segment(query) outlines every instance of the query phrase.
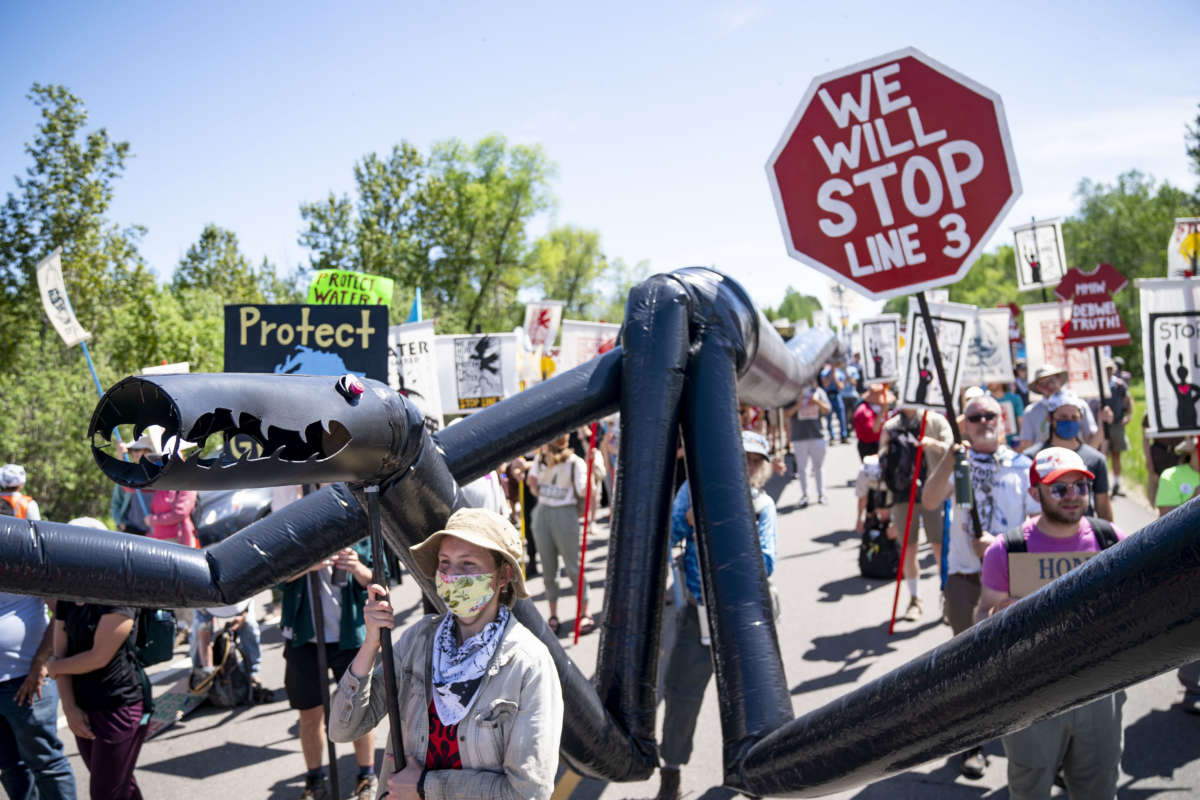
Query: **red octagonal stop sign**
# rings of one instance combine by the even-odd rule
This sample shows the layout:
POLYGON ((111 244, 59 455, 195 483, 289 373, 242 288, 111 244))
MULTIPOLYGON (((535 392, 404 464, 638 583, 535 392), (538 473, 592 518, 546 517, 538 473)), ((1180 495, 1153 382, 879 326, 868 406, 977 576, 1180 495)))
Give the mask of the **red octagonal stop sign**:
POLYGON ((911 47, 819 77, 811 83, 766 167, 789 254, 872 298, 880 299, 953 283, 964 275, 1021 191, 1000 96, 911 47))

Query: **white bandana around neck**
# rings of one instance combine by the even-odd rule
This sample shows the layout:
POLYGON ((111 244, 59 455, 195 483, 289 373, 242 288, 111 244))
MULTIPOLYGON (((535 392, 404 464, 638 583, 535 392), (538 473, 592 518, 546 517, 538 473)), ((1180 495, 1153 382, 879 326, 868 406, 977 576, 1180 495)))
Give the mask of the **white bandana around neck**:
POLYGON ((500 604, 497 618, 459 646, 454 629, 454 615, 448 612, 439 624, 434 636, 432 659, 432 682, 435 706, 442 725, 455 725, 464 718, 479 687, 483 676, 502 638, 510 616, 507 606, 500 604))

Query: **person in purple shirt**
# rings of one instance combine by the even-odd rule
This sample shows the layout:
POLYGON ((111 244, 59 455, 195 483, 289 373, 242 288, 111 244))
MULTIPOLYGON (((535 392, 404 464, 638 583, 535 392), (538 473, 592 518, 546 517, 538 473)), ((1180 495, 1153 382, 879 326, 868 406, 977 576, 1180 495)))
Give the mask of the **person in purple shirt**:
MULTIPOLYGON (((1099 800, 1115 798, 1122 744, 1122 708, 1126 693, 1119 691, 1001 738, 1008 763, 1009 794, 1012 800, 1049 799, 1056 775, 1061 768, 1069 797, 1099 800)), ((1031 494, 1041 505, 1042 513, 1027 520, 1021 529, 1027 552, 1099 552, 1107 539, 1122 540, 1126 534, 1102 519, 1094 524, 1085 514, 1094 476, 1077 453, 1062 447, 1050 447, 1038 452, 1030 469, 1031 494)), ((1010 593, 1010 574, 1006 539, 998 536, 984 554, 981 579, 982 585, 976 620, 981 620, 1017 601, 1010 593)))

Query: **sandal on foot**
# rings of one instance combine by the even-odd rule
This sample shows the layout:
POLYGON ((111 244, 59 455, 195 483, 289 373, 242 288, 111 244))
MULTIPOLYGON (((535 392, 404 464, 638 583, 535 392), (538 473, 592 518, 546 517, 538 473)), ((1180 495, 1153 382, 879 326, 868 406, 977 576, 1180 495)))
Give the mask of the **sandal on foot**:
POLYGON ((551 616, 546 623, 551 632, 557 636, 559 633, 560 624, 559 619, 555 616, 551 616))
POLYGON ((579 629, 580 635, 585 635, 594 631, 595 627, 594 619, 589 615, 584 615, 580 621, 580 627, 579 629))

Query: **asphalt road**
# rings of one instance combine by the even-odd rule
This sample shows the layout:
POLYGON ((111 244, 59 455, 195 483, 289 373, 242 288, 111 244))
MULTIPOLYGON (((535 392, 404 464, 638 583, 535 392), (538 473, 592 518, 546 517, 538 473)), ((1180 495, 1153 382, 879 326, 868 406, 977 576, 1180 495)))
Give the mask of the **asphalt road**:
MULTIPOLYGON (((951 631, 938 620, 936 568, 926 545, 921 545, 922 593, 926 600, 926 616, 917 623, 898 623, 895 635, 887 636, 893 585, 862 580, 857 571, 857 535, 853 532, 854 502, 852 483, 859 464, 853 446, 833 446, 825 463, 830 505, 797 509, 799 489, 793 480, 779 496, 779 555, 775 577, 783 593, 784 612, 779 626, 785 666, 796 714, 812 710, 949 639, 951 631)), ((234 710, 203 708, 144 746, 136 774, 146 797, 294 798, 300 794, 304 769, 297 737, 296 715, 283 700, 234 710)), ((1119 797, 1191 796, 1200 793, 1200 719, 1174 708, 1182 693, 1173 673, 1130 687, 1124 712, 1125 742, 1119 797)), ((959 778, 955 759, 937 761, 871 785, 832 796, 846 798, 1006 798, 1004 758, 998 742, 987 748, 992 763, 982 781, 959 778)), ((721 787, 721 741, 715 682, 710 684, 698 725, 693 758, 683 771, 684 797, 712 799, 737 796, 721 787)), ((652 798, 657 790, 657 776, 643 783, 611 784, 564 774, 557 798, 652 798)), ((602 523, 590 535, 587 565, 594 609, 602 606, 607 530, 602 523)), ((269 687, 282 687, 283 665, 278 627, 270 622, 264 627, 263 682, 269 687)), ((599 636, 592 634, 573 646, 567 634, 574 603, 561 600, 565 646, 586 673, 594 669, 599 636)), ((1115 498, 1116 524, 1130 532, 1152 519, 1151 510, 1126 498, 1115 498)), ((396 590, 394 598, 403 620, 414 620, 421 610, 411 581, 396 590)), ((338 745, 344 797, 351 793, 354 767, 350 746, 338 745)), ((159 693, 180 671, 179 660, 153 669, 159 693)), ((87 776, 68 731, 62 728, 82 790, 87 776)), ((545 611, 541 578, 530 580, 530 591, 545 611)), ((377 730, 377 746, 381 754, 387 724, 377 730)))

